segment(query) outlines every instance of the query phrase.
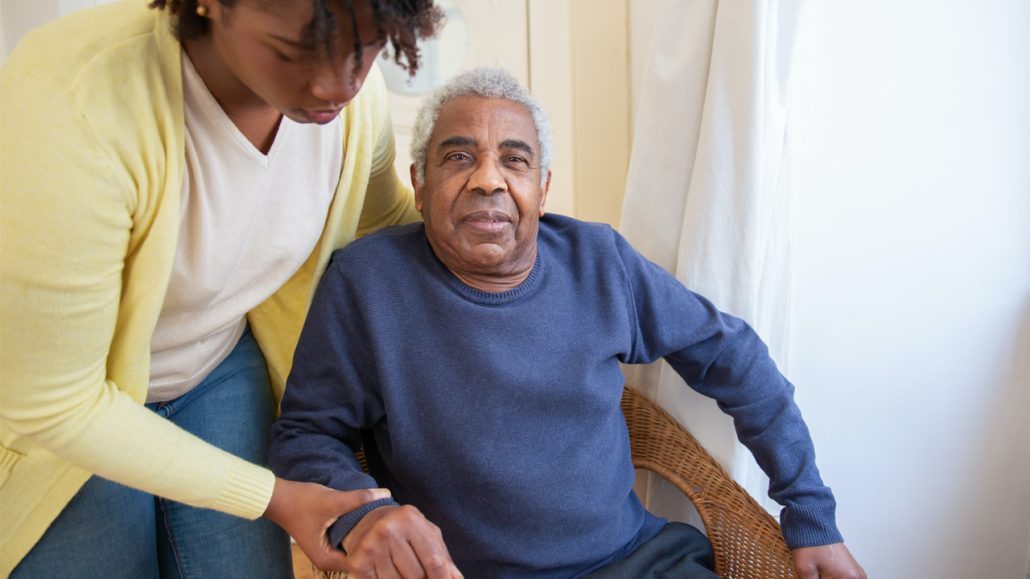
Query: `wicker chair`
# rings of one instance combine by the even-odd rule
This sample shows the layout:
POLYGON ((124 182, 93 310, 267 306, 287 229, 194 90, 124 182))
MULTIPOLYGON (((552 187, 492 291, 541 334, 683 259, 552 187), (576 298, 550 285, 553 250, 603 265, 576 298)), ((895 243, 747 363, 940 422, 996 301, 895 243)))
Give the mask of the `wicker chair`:
MULTIPOLYGON (((791 553, 785 543, 777 523, 746 491, 731 479, 719 465, 682 426, 656 405, 631 388, 626 388, 621 403, 630 436, 634 467, 650 471, 669 481, 689 498, 699 513, 715 554, 715 571, 721 577, 729 579, 797 579, 791 553)), ((321 579, 344 579, 345 573, 316 570, 315 576, 321 579)))
POLYGON ((777 523, 745 490, 732 480, 718 464, 683 427, 656 405, 631 388, 626 388, 621 404, 630 435, 634 467, 653 472, 669 481, 689 498, 699 513, 715 554, 715 570, 720 577, 738 579, 784 579, 797 577, 791 553, 785 543, 777 523))

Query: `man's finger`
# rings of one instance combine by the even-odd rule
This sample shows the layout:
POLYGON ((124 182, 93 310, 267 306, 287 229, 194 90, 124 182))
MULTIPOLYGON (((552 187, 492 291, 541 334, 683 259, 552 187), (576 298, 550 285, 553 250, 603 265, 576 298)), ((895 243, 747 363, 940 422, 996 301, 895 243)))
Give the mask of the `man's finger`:
POLYGON ((452 560, 442 540, 433 540, 442 537, 435 527, 431 527, 435 532, 431 534, 419 534, 411 537, 411 547, 425 573, 426 579, 450 579, 452 575, 451 571, 454 567, 452 560))
POLYGON ((322 547, 315 556, 310 557, 312 563, 320 569, 328 571, 348 571, 348 563, 347 556, 340 551, 329 547, 322 547))
POLYGON ((393 546, 390 550, 390 557, 393 567, 395 567, 399 575, 403 577, 427 577, 431 578, 432 574, 425 570, 421 562, 418 558, 412 547, 407 541, 393 546))
POLYGON ((393 562, 389 560, 382 562, 375 567, 375 579, 403 579, 403 577, 422 577, 421 572, 413 575, 402 575, 395 566, 393 562))

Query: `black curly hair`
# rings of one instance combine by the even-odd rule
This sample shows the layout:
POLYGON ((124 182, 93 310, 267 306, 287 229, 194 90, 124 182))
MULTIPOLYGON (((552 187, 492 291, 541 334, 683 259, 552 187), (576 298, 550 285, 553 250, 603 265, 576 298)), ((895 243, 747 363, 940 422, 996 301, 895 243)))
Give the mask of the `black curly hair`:
MULTIPOLYGON (((387 39, 394 61, 412 75, 418 70, 420 62, 420 51, 417 45, 417 40, 432 37, 438 30, 443 20, 442 11, 434 5, 434 0, 370 0, 379 34, 387 39)), ((360 66, 363 50, 357 32, 358 25, 352 0, 311 0, 314 6, 314 16, 304 30, 302 41, 313 46, 322 43, 329 54, 334 50, 336 19, 332 9, 334 5, 342 7, 350 16, 354 33, 355 68, 360 66)), ((197 14, 197 0, 152 0, 150 8, 167 9, 176 19, 175 31, 180 41, 190 40, 204 36, 209 32, 210 20, 197 14)), ((216 0, 225 6, 232 7, 238 0, 216 0)))

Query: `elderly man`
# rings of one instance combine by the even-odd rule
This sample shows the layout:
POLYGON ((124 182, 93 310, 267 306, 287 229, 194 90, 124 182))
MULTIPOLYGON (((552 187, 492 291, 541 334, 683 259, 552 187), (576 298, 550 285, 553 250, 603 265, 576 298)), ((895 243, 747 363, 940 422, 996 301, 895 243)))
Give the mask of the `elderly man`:
POLYGON ((280 476, 346 489, 386 486, 394 495, 342 517, 330 530, 330 540, 346 550, 358 577, 458 577, 457 569, 471 577, 712 577, 710 547, 697 530, 650 515, 635 496, 628 438, 620 410, 622 363, 648 363, 664 357, 695 390, 714 398, 733 417, 739 436, 771 478, 770 495, 784 505, 781 527, 803 577, 862 577, 862 571, 844 546, 834 522, 835 498, 819 478, 809 433, 792 398, 793 388, 777 370, 762 342, 744 322, 722 313, 637 252, 611 227, 546 214, 544 208, 550 180, 551 137, 546 115, 522 87, 502 70, 477 69, 459 76, 432 96, 419 115, 413 146, 412 182, 424 223, 387 230, 355 242, 335 255, 316 296, 298 347, 271 450, 271 464, 280 476), (364 475, 353 454, 364 443, 374 478, 364 475))

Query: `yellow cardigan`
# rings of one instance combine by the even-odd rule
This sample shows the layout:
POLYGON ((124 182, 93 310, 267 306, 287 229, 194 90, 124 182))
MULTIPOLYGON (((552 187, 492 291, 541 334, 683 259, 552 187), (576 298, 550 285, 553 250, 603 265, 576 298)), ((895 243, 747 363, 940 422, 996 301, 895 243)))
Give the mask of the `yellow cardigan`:
MULTIPOLYGON (((9 58, 0 77, 0 354, 0 574, 6 578, 92 473, 180 502, 250 518, 261 516, 270 498, 274 480, 272 473, 208 445, 142 407, 148 385, 150 340, 162 305, 177 242, 184 157, 184 127, 180 46, 165 12, 146 8, 147 0, 131 0, 76 13, 29 34, 9 58)), ((376 228, 417 219, 410 194, 392 170, 394 147, 382 78, 374 69, 358 96, 342 113, 345 137, 343 167, 325 229, 315 250, 289 282, 247 316, 266 359, 278 400, 290 367, 293 351, 315 287, 333 250, 376 228)))

